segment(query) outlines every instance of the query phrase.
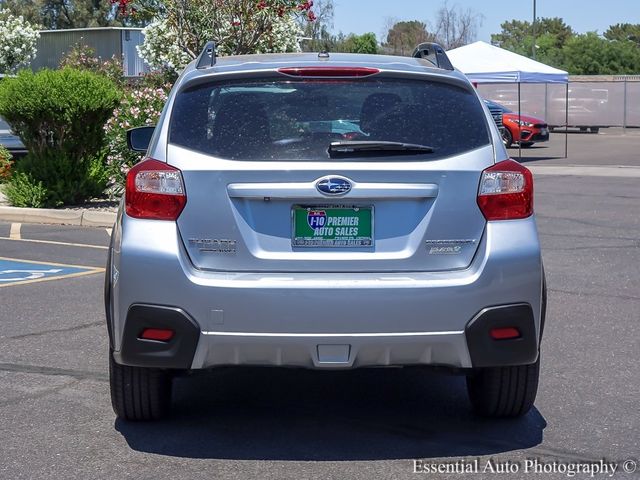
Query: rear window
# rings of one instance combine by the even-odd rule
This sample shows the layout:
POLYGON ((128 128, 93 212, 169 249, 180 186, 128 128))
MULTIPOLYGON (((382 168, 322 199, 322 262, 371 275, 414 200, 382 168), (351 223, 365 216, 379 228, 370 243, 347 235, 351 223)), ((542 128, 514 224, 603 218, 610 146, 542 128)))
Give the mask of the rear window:
POLYGON ((432 146, 432 153, 421 153, 404 158, 417 159, 449 156, 472 150, 489 144, 489 134, 481 104, 473 94, 461 88, 440 82, 389 79, 330 81, 268 80, 235 83, 209 83, 186 89, 177 95, 172 112, 169 139, 170 143, 216 157, 239 160, 324 160, 329 158, 328 148, 332 142, 348 141, 399 142, 432 146))

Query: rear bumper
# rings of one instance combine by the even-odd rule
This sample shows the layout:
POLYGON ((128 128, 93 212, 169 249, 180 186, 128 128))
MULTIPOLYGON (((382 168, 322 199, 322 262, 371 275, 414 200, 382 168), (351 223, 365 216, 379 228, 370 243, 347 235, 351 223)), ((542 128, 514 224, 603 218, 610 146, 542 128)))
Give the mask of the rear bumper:
POLYGON ((438 365, 460 368, 531 364, 537 359, 538 345, 532 309, 527 303, 486 308, 477 314, 461 332, 426 332, 339 334, 281 334, 202 331, 183 309, 161 306, 135 305, 130 308, 125 324, 122 348, 113 354, 118 363, 134 366, 181 369, 189 369, 195 366, 240 365, 293 366, 312 368, 349 368, 371 366, 417 365, 438 365), (170 328, 176 333, 168 342, 143 340, 137 337, 146 328, 170 328), (493 340, 490 335, 492 327, 517 327, 521 334, 516 340, 493 340), (200 342, 204 346, 199 349, 200 357, 195 356, 200 342))
POLYGON ((460 368, 528 363, 535 361, 539 334, 542 273, 540 250, 534 218, 503 222, 489 222, 475 258, 469 268, 460 271, 383 273, 249 273, 205 272, 194 269, 183 249, 175 223, 133 220, 125 217, 126 235, 122 236, 122 223, 118 224, 114 233, 112 280, 113 310, 112 326, 115 357, 119 363, 170 368, 206 368, 221 365, 274 365, 316 368, 342 368, 396 365, 439 365, 460 368), (197 334, 192 341, 191 362, 157 361, 162 355, 140 358, 129 355, 127 344, 140 333, 129 327, 132 305, 176 307, 186 319, 196 325, 197 334), (533 347, 513 346, 515 354, 484 360, 485 355, 474 353, 467 327, 487 307, 529 305, 533 347))

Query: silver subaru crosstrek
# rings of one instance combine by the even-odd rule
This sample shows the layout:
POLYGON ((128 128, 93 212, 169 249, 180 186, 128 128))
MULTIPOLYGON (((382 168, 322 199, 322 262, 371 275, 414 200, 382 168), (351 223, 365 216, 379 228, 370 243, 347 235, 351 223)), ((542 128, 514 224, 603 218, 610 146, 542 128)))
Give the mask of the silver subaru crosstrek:
POLYGON ((539 372, 539 346, 544 324, 546 290, 533 204, 532 173, 508 157, 495 123, 471 83, 451 66, 442 49, 433 43, 419 46, 414 57, 313 53, 217 57, 210 43, 176 82, 157 126, 129 131, 129 147, 147 154, 128 174, 125 194, 112 235, 105 285, 112 404, 118 417, 130 420, 158 419, 169 411, 173 375, 191 370, 244 365, 339 369, 394 366, 440 367, 466 376, 470 402, 478 414, 497 417, 520 416, 529 411, 536 396, 539 372))

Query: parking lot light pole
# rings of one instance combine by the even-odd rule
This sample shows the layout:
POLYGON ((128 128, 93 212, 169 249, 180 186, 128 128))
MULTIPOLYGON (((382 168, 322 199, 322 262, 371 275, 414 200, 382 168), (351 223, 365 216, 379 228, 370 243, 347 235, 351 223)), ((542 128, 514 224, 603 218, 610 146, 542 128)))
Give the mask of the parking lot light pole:
POLYGON ((536 59, 536 0, 533 0, 533 17, 532 30, 533 34, 532 51, 532 57, 535 61, 536 59))

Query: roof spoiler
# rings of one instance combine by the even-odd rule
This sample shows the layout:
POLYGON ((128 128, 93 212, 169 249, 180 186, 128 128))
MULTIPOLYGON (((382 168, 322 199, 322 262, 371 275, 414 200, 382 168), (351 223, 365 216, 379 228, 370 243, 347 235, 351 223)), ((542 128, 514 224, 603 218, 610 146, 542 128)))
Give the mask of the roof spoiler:
POLYGON ((444 50, 439 44, 430 42, 419 44, 414 50, 412 57, 416 58, 420 58, 428 61, 438 68, 449 70, 455 70, 444 50))
POLYGON ((216 46, 214 41, 208 41, 199 56, 197 60, 196 69, 204 69, 209 68, 214 66, 216 62, 216 46))

